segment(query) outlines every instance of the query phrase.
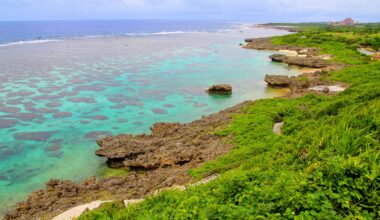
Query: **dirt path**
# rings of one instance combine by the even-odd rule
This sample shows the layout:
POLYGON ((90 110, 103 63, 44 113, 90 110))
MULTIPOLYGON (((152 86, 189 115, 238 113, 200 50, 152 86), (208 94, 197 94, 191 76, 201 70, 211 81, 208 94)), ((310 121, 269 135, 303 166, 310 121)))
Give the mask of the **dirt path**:
MULTIPOLYGON (((97 200, 92 202, 74 207, 64 212, 53 218, 51 219, 54 220, 71 220, 77 218, 86 211, 89 210, 93 210, 99 207, 100 207, 101 204, 105 203, 112 202, 112 200, 104 201, 97 200)), ((189 189, 187 188, 197 186, 199 185, 208 183, 216 179, 218 175, 212 175, 197 182, 193 184, 184 185, 180 186, 175 186, 167 188, 160 189, 155 192, 154 191, 154 195, 158 195, 162 192, 164 191, 173 189, 184 190, 189 189)), ((132 204, 135 204, 144 201, 144 199, 134 199, 130 200, 124 200, 124 204, 126 207, 132 204)))

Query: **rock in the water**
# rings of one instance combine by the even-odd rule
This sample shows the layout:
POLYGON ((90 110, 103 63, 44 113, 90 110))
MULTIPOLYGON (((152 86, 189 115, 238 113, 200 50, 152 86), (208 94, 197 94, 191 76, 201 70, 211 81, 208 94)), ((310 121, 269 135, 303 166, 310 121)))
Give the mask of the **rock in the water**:
POLYGON ((212 86, 207 90, 209 94, 214 94, 227 95, 232 94, 232 86, 227 84, 217 84, 219 85, 214 85, 212 86))
POLYGON ((267 82, 269 86, 277 88, 289 87, 291 82, 290 78, 288 76, 280 75, 266 75, 265 78, 265 82, 267 82))

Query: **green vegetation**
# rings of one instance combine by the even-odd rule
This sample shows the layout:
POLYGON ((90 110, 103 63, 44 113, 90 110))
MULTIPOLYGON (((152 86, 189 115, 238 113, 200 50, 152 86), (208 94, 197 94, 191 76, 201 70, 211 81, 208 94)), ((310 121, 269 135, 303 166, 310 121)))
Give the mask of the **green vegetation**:
POLYGON ((230 153, 191 171, 191 175, 201 178, 209 173, 220 172, 220 177, 213 182, 183 191, 169 191, 157 196, 148 198, 143 203, 132 205, 126 208, 117 203, 107 204, 98 210, 86 213, 79 219, 257 219, 380 219, 380 62, 375 62, 356 52, 355 44, 365 39, 365 34, 357 36, 359 40, 352 43, 348 40, 355 38, 352 34, 324 30, 323 32, 309 31, 281 37, 274 37, 273 42, 321 48, 323 53, 334 55, 334 60, 349 65, 344 70, 328 73, 325 80, 334 80, 351 84, 350 88, 335 96, 315 95, 311 94, 295 99, 284 99, 280 98, 261 100, 246 108, 246 113, 237 115, 229 127, 215 133, 220 136, 233 135, 236 146, 230 153), (283 136, 275 135, 272 130, 273 124, 279 121, 284 121, 283 136))
POLYGON ((313 47, 320 48, 322 54, 328 54, 333 55, 333 62, 335 62, 352 65, 357 64, 368 63, 371 58, 358 52, 357 49, 361 46, 369 46, 368 42, 376 41, 377 37, 369 37, 369 35, 356 35, 352 33, 338 33, 314 31, 310 31, 308 32, 302 32, 294 34, 281 37, 274 37, 272 42, 275 44, 282 44, 302 46, 309 47, 313 47))
POLYGON ((292 26, 297 25, 299 33, 282 37, 276 37, 273 42, 276 44, 292 44, 302 46, 318 47, 322 49, 322 53, 327 53, 337 55, 337 61, 347 61, 348 64, 356 64, 359 62, 352 62, 356 59, 364 59, 364 56, 360 58, 357 53, 356 49, 359 47, 369 47, 376 51, 380 49, 380 23, 371 23, 352 26, 332 26, 326 23, 302 23, 300 24, 269 24, 267 25, 280 26, 292 26))

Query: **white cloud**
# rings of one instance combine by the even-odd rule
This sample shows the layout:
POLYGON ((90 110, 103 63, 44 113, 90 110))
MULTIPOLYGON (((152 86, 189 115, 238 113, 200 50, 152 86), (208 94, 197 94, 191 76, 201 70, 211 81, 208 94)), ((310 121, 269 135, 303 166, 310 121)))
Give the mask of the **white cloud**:
POLYGON ((33 17, 54 18, 58 17, 63 18, 72 18, 76 17, 81 18, 136 18, 173 17, 195 17, 201 15, 212 15, 216 17, 242 17, 262 20, 275 19, 297 18, 297 16, 304 18, 316 18, 345 16, 355 16, 374 19, 379 19, 380 0, 330 0, 328 1, 316 0, 231 0, 0 0, 0 19, 7 17, 13 18, 22 17, 33 17))

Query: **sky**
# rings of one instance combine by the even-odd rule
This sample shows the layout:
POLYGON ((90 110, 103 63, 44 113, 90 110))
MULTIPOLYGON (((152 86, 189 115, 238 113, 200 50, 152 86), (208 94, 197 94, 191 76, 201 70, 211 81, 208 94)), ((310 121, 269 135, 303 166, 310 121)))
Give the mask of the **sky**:
POLYGON ((0 20, 88 20, 129 19, 208 19, 235 21, 245 21, 268 22, 284 21, 295 22, 318 21, 331 21, 340 20, 346 17, 352 17, 356 20, 364 22, 380 21, 380 0, 264 0, 0 0, 0 20))

